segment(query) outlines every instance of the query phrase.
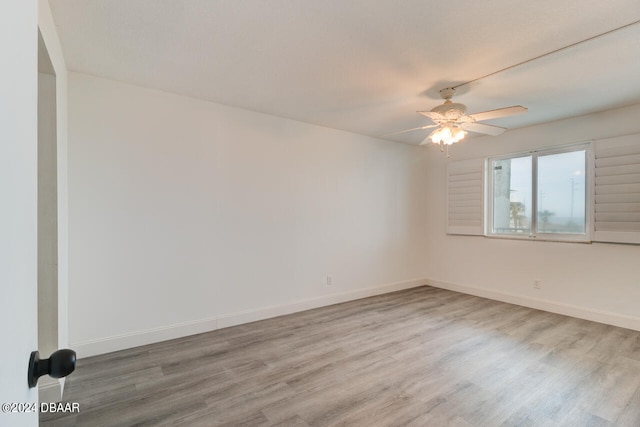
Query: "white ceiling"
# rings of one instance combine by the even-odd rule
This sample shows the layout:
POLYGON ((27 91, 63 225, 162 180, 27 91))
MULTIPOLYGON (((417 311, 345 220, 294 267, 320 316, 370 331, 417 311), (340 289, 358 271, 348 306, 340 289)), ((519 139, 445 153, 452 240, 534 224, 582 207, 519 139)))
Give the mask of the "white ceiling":
MULTIPOLYGON (((438 89, 466 82, 640 20, 640 1, 636 0, 446 0, 50 0, 68 68, 72 70, 375 137, 402 129, 429 124, 429 120, 414 112, 440 104, 438 89)), ((530 108, 527 114, 486 122, 492 124, 515 128, 640 102, 640 23, 619 30, 458 88, 455 100, 467 105, 470 113, 520 104, 530 108)), ((418 131, 386 138, 400 142, 419 143, 429 131, 418 131)))

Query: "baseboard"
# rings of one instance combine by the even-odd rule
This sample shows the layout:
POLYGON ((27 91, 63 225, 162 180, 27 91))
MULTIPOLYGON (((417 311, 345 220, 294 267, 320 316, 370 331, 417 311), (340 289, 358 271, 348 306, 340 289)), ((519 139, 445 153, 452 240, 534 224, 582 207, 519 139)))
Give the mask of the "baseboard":
POLYGON ((525 296, 495 291, 477 287, 429 279, 426 283, 431 286, 495 300, 541 310, 606 324, 640 331, 640 318, 633 316, 567 304, 525 296))
POLYGON ((170 325, 163 327, 69 344, 75 350, 78 358, 83 358, 182 337, 201 333, 289 314, 330 305, 421 286, 428 284, 426 278, 410 280, 350 291, 325 295, 281 305, 267 307, 222 315, 217 317, 170 325))
POLYGON ((218 328, 223 328, 243 324, 275 317, 321 307, 364 298, 406 289, 422 286, 427 284, 427 279, 416 279, 407 281, 400 282, 374 287, 355 290, 327 295, 298 301, 290 304, 276 306, 266 307, 256 310, 252 310, 220 316, 218 319, 218 328))
POLYGON ((70 344, 70 348, 75 349, 78 359, 107 353, 136 347, 163 341, 206 332, 218 329, 217 324, 217 318, 211 318, 177 324, 119 335, 112 336, 70 344))
POLYGON ((39 400, 41 403, 44 402, 51 403, 60 402, 62 398, 63 383, 62 379, 53 379, 49 382, 44 382, 42 378, 41 381, 38 385, 38 390, 39 400))

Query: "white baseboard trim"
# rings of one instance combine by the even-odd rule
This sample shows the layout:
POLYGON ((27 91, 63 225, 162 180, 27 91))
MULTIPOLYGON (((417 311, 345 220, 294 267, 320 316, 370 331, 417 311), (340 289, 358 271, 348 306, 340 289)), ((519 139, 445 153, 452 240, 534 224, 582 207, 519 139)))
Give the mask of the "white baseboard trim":
POLYGON ((75 349, 78 359, 131 348, 154 343, 210 331, 218 329, 216 317, 208 319, 204 319, 140 331, 90 340, 71 344, 70 348, 75 349))
POLYGON ((428 279, 427 285, 499 301, 564 315, 619 327, 636 330, 640 331, 640 318, 633 316, 578 306, 541 299, 526 296, 495 291, 477 287, 452 283, 443 281, 428 279))
POLYGON ((44 402, 51 403, 60 402, 62 399, 63 379, 53 379, 49 382, 43 382, 41 377, 41 381, 38 385, 39 402, 43 403, 44 402))
POLYGON ((222 315, 217 317, 170 325, 152 329, 79 342, 70 344, 70 348, 75 350, 78 358, 88 357, 163 341, 206 332, 307 310, 340 303, 392 292, 427 285, 428 281, 424 278, 399 282, 316 297, 285 304, 260 308, 222 315))

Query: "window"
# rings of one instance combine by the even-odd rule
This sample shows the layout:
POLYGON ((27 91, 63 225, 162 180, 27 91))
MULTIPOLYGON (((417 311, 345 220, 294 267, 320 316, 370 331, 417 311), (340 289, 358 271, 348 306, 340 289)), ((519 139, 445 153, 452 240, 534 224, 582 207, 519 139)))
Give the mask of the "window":
POLYGON ((489 185, 487 235, 536 238, 551 240, 589 241, 590 236, 589 227, 588 201, 589 197, 587 171, 589 144, 576 146, 547 150, 488 159, 489 185))
POLYGON ((548 240, 634 244, 640 245, 640 133, 595 140, 591 143, 533 151, 484 159, 480 158, 450 162, 447 167, 447 233, 454 235, 471 235, 548 240))

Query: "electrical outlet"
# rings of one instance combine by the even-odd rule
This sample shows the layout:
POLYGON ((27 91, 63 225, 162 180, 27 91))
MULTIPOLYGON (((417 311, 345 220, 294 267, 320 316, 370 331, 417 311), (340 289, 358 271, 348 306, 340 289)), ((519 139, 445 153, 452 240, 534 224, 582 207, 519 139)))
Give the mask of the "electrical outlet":
POLYGON ((333 285, 333 281, 332 276, 327 276, 326 281, 327 286, 331 286, 333 285))
POLYGON ((539 280, 534 280, 533 284, 533 288, 536 289, 541 289, 541 281, 539 280))

